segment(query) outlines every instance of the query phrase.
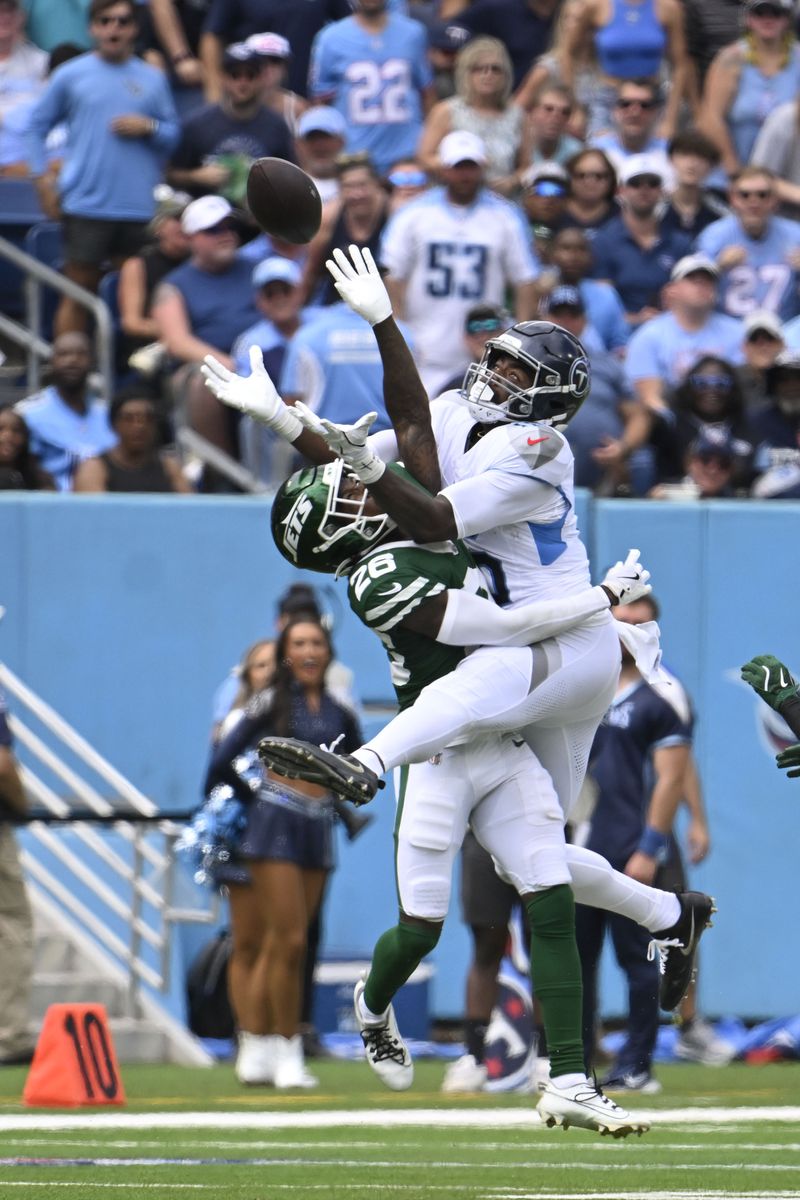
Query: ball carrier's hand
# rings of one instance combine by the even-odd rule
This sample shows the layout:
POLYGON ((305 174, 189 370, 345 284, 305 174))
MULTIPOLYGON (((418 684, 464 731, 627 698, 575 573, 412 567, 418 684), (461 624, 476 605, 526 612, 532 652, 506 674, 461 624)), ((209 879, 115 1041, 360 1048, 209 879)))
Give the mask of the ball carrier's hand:
POLYGON ((339 247, 333 250, 333 258, 326 261, 326 266, 334 281, 334 286, 344 302, 373 327, 392 316, 391 300, 369 249, 350 245, 350 260, 339 247))
POLYGON ((318 416, 303 403, 299 401, 295 407, 296 414, 306 429, 322 438, 335 455, 342 458, 350 470, 366 485, 376 483, 386 471, 386 465, 366 444, 370 429, 377 417, 377 413, 373 411, 364 415, 354 424, 337 424, 318 416))

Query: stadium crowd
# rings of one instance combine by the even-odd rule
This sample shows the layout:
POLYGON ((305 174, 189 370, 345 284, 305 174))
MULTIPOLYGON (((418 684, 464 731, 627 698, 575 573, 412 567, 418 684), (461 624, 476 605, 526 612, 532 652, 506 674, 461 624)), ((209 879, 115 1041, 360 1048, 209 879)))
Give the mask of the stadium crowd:
POLYGON ((69 490, 223 490, 236 486, 208 469, 185 478, 171 453, 177 428, 188 426, 268 485, 277 484, 292 464, 267 431, 221 407, 202 383, 198 367, 208 352, 245 374, 255 344, 281 393, 338 422, 374 407, 385 425, 378 354, 369 330, 340 303, 323 266, 334 247, 368 246, 387 273, 387 285, 431 398, 455 385, 489 336, 515 319, 549 318, 581 337, 592 365, 592 391, 568 434, 576 455, 576 483, 604 496, 800 498, 800 44, 793 0, 317 0, 298 6, 289 0, 87 0, 66 6, 47 0, 0 0, 0 231, 5 183, 28 181, 56 238, 55 260, 68 278, 111 302, 115 326, 115 393, 142 402, 138 419, 96 387, 86 335, 92 333, 88 309, 64 295, 51 319, 55 345, 46 388, 15 403, 21 422, 2 441, 1 485, 69 490), (324 202, 321 230, 308 246, 280 242, 257 229, 247 212, 245 189, 250 162, 264 155, 294 160, 314 177, 324 202))

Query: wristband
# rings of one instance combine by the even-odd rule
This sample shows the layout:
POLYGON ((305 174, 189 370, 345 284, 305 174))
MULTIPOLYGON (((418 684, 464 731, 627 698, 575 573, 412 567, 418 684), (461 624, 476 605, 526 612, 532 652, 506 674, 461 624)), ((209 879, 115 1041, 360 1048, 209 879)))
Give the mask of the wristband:
POLYGON ((353 471, 361 482, 366 486, 375 483, 384 475, 386 468, 386 463, 369 450, 364 458, 358 462, 345 460, 346 465, 353 471))
POLYGON ((637 847, 637 851, 653 859, 661 866, 667 859, 670 841, 669 835, 661 832, 650 826, 646 826, 642 834, 637 847))
POLYGON ((173 65, 177 65, 184 61, 192 59, 193 55, 187 50, 172 56, 171 60, 173 65))
POLYGON ((299 418, 289 405, 281 404, 278 412, 268 420, 264 421, 255 413, 248 414, 261 421, 287 442, 295 442, 305 428, 299 418))

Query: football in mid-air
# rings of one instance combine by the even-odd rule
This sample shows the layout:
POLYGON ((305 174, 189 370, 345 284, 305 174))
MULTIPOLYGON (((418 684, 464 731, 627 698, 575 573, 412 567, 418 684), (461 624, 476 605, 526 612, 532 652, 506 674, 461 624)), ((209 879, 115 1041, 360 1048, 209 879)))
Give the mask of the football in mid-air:
POLYGON ((320 195, 312 179, 301 168, 286 160, 273 157, 263 157, 254 161, 250 168, 247 184, 247 201, 252 216, 267 234, 295 244, 307 243, 320 228, 322 210, 320 195))

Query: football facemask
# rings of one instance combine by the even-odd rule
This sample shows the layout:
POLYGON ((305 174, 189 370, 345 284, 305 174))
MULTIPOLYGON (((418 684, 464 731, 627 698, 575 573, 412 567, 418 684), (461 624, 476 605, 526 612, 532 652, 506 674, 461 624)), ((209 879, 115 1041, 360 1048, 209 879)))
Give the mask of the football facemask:
POLYGON ((518 422, 546 423, 558 428, 566 425, 582 404, 590 391, 590 367, 581 343, 565 329, 546 321, 531 321, 517 324, 487 342, 481 362, 471 364, 466 373, 463 388, 465 402, 474 418, 481 423, 518 422), (496 372, 495 367, 501 354, 512 357, 532 375, 532 382, 526 386, 519 386, 496 372))
POLYGON ((298 471, 282 484, 273 501, 271 516, 272 536, 281 555, 296 567, 336 575, 345 574, 360 557, 396 525, 387 514, 367 515, 364 510, 369 498, 366 490, 351 499, 339 495, 342 483, 347 474, 343 460, 339 459, 325 465, 298 471))

